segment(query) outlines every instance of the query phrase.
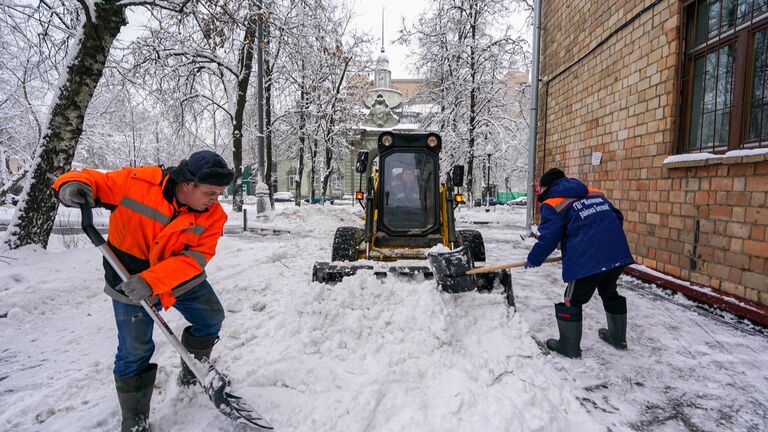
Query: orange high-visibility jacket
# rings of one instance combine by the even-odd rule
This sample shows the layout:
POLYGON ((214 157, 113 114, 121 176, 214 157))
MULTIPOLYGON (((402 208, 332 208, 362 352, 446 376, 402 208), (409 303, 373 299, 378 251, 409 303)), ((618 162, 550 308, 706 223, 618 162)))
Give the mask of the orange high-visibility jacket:
MULTIPOLYGON (((569 205, 576 201, 577 201, 583 198, 573 198, 558 197, 554 198, 549 198, 542 202, 542 205, 546 204, 551 206, 559 213, 569 205)), ((605 198, 604 194, 601 190, 590 188, 588 188, 588 196, 599 196, 605 198)))
MULTIPOLYGON (((220 204, 215 203, 208 210, 200 212, 179 205, 174 197, 169 201, 163 193, 164 188, 168 185, 169 177, 161 167, 126 168, 106 173, 94 170, 71 171, 60 176, 52 185, 57 192, 63 184, 73 181, 85 183, 93 189, 94 200, 114 209, 110 217, 108 236, 108 244, 131 273, 136 272, 145 279, 167 310, 175 301, 175 296, 194 287, 206 278, 204 267, 213 257, 227 217, 220 204)), ((126 301, 127 297, 115 290, 115 283, 110 283, 108 270, 107 293, 119 300, 126 301)))

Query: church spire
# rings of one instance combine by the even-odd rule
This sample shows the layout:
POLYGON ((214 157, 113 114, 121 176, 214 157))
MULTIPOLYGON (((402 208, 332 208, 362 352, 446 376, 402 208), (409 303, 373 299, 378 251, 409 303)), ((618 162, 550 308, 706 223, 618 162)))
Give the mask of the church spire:
POLYGON ((381 34, 382 32, 381 39, 381 51, 382 55, 385 51, 384 46, 384 7, 382 7, 382 14, 381 18, 382 22, 381 27, 381 34))
POLYGON ((375 73, 375 87, 380 88, 387 89, 391 88, 391 72, 389 68, 389 62, 387 56, 385 55, 384 40, 384 9, 382 6, 382 20, 381 31, 382 35, 381 40, 381 52, 376 62, 375 73))

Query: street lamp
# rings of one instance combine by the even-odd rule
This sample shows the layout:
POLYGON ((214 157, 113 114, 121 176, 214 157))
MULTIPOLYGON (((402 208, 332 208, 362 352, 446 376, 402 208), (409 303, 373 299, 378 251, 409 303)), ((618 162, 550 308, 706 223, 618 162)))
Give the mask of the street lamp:
POLYGON ((490 186, 491 182, 491 165, 490 160, 494 150, 492 143, 489 142, 486 147, 485 152, 487 156, 487 170, 486 193, 486 206, 490 206, 490 198, 491 190, 490 186))

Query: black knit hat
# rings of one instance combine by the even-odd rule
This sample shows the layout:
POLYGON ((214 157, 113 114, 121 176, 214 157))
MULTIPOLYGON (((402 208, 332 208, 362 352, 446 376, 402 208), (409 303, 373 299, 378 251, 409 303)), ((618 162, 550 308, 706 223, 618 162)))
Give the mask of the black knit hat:
POLYGON ((561 179, 566 177, 564 172, 558 168, 552 168, 545 172, 540 179, 539 183, 542 188, 548 188, 557 181, 561 179))
POLYGON ((207 150, 202 150, 192 154, 188 159, 183 159, 177 166, 170 169, 171 178, 180 183, 189 182, 217 186, 228 186, 234 179, 234 172, 228 168, 226 163, 222 157, 213 151, 207 150))

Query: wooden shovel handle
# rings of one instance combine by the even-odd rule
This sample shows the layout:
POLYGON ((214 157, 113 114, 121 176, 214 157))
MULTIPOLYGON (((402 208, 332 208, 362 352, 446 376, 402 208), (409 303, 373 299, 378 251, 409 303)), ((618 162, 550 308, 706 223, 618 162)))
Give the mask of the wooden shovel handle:
MULTIPOLYGON (((523 267, 526 261, 519 261, 521 262, 505 263, 492 265, 471 269, 466 272, 468 275, 488 272, 514 268, 523 267)), ((562 261, 562 257, 553 257, 545 260, 543 263, 550 263, 562 261)))

